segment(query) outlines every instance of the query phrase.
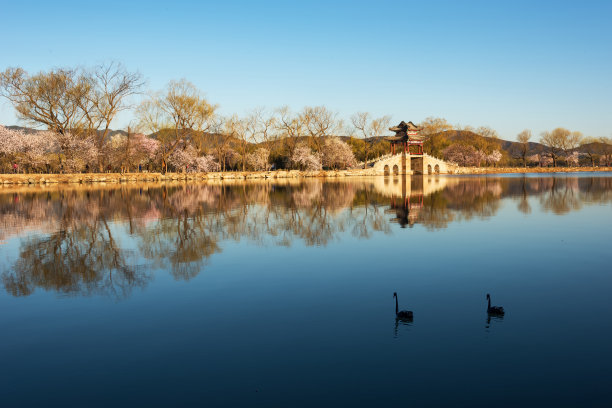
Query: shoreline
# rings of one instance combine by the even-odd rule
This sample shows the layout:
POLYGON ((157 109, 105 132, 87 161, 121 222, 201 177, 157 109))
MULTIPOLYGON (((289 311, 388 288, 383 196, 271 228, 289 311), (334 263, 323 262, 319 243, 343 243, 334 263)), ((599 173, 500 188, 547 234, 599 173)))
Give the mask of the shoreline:
POLYGON ((454 174, 474 175, 483 174, 516 174, 539 173, 564 173, 587 172, 612 172, 612 167, 548 167, 526 167, 528 168, 520 167, 516 168, 512 167, 488 168, 471 168, 460 167, 454 174))
MULTIPOLYGON (((160 173, 86 173, 64 174, 0 174, 0 184, 6 185, 19 184, 58 184, 125 183, 148 182, 185 181, 227 180, 274 179, 319 178, 358 177, 370 176, 391 177, 398 176, 383 176, 369 169, 334 170, 315 171, 283 170, 255 172, 223 172, 201 173, 168 173, 164 175, 160 173)), ((452 173, 444 173, 440 175, 475 175, 498 174, 545 173, 603 172, 612 172, 612 167, 605 167, 595 168, 589 167, 525 168, 460 168, 452 173)))

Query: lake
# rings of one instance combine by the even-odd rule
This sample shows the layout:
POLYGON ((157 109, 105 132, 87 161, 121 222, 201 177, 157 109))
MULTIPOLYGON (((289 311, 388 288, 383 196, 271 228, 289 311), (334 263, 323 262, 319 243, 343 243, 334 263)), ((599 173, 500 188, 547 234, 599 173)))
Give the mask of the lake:
POLYGON ((552 175, 381 177, 334 180, 296 179, 267 181, 158 184, 0 187, 0 406, 246 406, 277 407, 414 405, 419 406, 608 406, 612 398, 612 247, 612 178, 609 173, 558 174, 552 175), (396 319, 393 293, 398 292, 399 308, 414 311, 413 321, 396 319), (489 316, 485 294, 490 293, 493 305, 504 306, 505 316, 489 316))

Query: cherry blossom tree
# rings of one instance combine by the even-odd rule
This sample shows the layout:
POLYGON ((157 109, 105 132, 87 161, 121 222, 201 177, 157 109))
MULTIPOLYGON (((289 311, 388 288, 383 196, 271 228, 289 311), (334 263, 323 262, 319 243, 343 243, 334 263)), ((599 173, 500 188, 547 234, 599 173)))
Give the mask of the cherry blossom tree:
POLYGON ((541 162, 540 161, 540 154, 534 154, 526 157, 526 161, 529 163, 531 163, 535 164, 539 166, 541 162))
POLYGON ((167 162, 177 170, 182 169, 183 171, 195 168, 195 163, 197 155, 194 147, 190 145, 185 145, 178 148, 172 152, 168 158, 167 162))
POLYGON ((269 157, 270 153, 268 149, 262 147, 247 155, 247 161, 249 165, 253 170, 260 171, 266 171, 270 169, 269 157))
POLYGON ((574 151, 569 155, 566 158, 567 164, 571 166, 578 166, 580 157, 581 156, 579 152, 574 151))
POLYGON ((486 162, 491 165, 496 166, 502 158, 502 153, 498 150, 494 150, 494 151, 487 155, 486 156, 486 162))
POLYGON ((302 143, 297 145, 290 159, 292 166, 302 170, 321 170, 322 166, 321 155, 312 151, 307 145, 302 143))
POLYGON ((475 165, 478 167, 480 167, 482 163, 487 161, 487 155, 484 151, 480 150, 476 150, 472 157, 472 161, 471 165, 475 165))
POLYGON ((107 149, 108 155, 113 166, 120 167, 122 171, 129 171, 130 167, 135 167, 149 163, 155 159, 159 150, 160 142, 141 133, 132 133, 128 127, 127 135, 118 134, 111 137, 109 149, 107 149))
POLYGON ((4 158, 12 158, 13 156, 18 150, 19 143, 21 143, 22 137, 23 132, 10 129, 0 125, 0 155, 4 158))
POLYGON ((69 132, 63 134, 55 133, 53 135, 59 149, 60 172, 79 172, 97 163, 98 156, 99 152, 93 140, 88 138, 83 139, 69 132))
POLYGON ((527 157, 528 162, 537 164, 541 167, 547 167, 553 164, 553 160, 551 156, 549 154, 543 153, 538 153, 527 157))
POLYGON ((50 156, 52 152, 57 151, 57 142, 55 141, 51 132, 38 132, 30 135, 25 135, 20 146, 20 156, 23 163, 31 170, 43 170, 48 171, 50 163, 50 156))
POLYGON ((195 168, 200 172, 215 172, 220 171, 220 166, 213 155, 205 155, 196 158, 195 163, 195 168))
POLYGON ((475 164, 476 157, 478 154, 476 150, 473 146, 461 144, 453 144, 443 150, 443 154, 446 160, 450 162, 455 163, 460 166, 470 166, 475 164))
POLYGON ((337 169, 344 169, 351 166, 355 166, 356 162, 352 149, 347 143, 336 137, 331 138, 327 138, 324 143, 322 158, 322 163, 325 167, 337 169))
POLYGON ((15 130, 0 126, 0 159, 7 164, 15 163, 21 168, 29 171, 44 170, 48 170, 48 166, 51 154, 57 151, 58 147, 55 137, 51 132, 41 132, 27 133, 21 130, 15 130))

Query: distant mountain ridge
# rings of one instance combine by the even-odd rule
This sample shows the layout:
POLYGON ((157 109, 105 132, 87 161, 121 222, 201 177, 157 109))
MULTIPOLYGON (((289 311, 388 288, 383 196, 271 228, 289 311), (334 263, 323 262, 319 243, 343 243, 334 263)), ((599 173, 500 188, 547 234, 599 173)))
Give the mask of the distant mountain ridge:
MULTIPOLYGON (((10 125, 12 126, 4 126, 7 128, 13 130, 18 130, 22 131, 27 134, 32 134, 45 131, 45 130, 26 127, 19 126, 15 125, 10 125)), ((111 137, 117 134, 127 135, 127 132, 123 130, 110 130, 109 133, 109 137, 111 137)))
MULTIPOLYGON (((506 152, 510 158, 519 158, 521 155, 522 146, 520 142, 497 139, 500 144, 501 149, 506 152)), ((467 140, 478 137, 484 137, 470 131, 460 130, 450 130, 442 133, 451 141, 456 142, 463 140, 467 140)), ((570 150, 571 152, 575 151, 582 153, 603 151, 606 147, 605 143, 595 142, 583 145, 575 149, 570 150)), ((529 146, 527 155, 539 154, 546 151, 547 147, 538 142, 529 142, 528 145, 529 146)), ((14 125, 4 127, 14 130, 20 130, 30 135, 44 130, 14 125)), ((109 137, 119 134, 127 136, 127 132, 123 130, 110 130, 109 137)), ((219 139, 219 134, 205 134, 213 140, 219 139)), ((368 138, 369 142, 384 139, 385 135, 380 137, 368 138)), ((346 141, 351 136, 337 136, 346 141)), ((155 133, 148 136, 155 137, 155 133)), ((485 137, 485 139, 492 140, 491 138, 485 137)))

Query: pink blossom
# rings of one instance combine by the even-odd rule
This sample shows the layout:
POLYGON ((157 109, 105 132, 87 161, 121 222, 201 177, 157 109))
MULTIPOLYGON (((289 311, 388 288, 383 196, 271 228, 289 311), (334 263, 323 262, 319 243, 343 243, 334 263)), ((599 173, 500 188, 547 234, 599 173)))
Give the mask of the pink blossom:
POLYGON ((220 166, 219 164, 212 155, 205 155, 196 158, 195 163, 197 171, 202 172, 213 172, 220 171, 220 166))
POLYGON ((295 149, 290 159, 293 166, 299 169, 306 170, 321 170, 322 166, 321 161, 321 155, 312 151, 309 147, 304 144, 299 144, 295 149))
POLYGON ((568 164, 574 166, 578 166, 579 163, 580 153, 573 151, 566 159, 568 164))
POLYGON ((53 134, 52 138, 59 148, 61 155, 60 162, 63 166, 65 171, 70 172, 76 172, 81 171, 87 166, 93 166, 97 161, 99 152, 93 140, 88 138, 84 139, 78 137, 71 133, 64 134, 53 134))
POLYGON ((336 137, 331 138, 327 138, 323 147, 322 164, 329 168, 337 168, 344 169, 355 165, 356 161, 351 147, 347 143, 336 137))
POLYGON ((498 150, 494 150, 494 151, 487 155, 486 158, 487 163, 495 165, 496 164, 501 160, 502 156, 501 152, 498 150))
POLYGON ((252 169, 258 171, 265 171, 270 169, 269 157, 270 153, 268 149, 262 147, 247 155, 247 162, 252 169))
POLYGON ((460 166, 470 166, 475 164, 477 159, 478 153, 474 147, 472 146, 460 144, 454 144, 444 149, 443 154, 446 160, 450 162, 455 163, 460 166))
POLYGON ((189 167, 194 167, 196 159, 196 153, 195 149, 190 145, 189 145, 176 148, 168 158, 168 164, 176 168, 177 170, 186 169, 189 167))

